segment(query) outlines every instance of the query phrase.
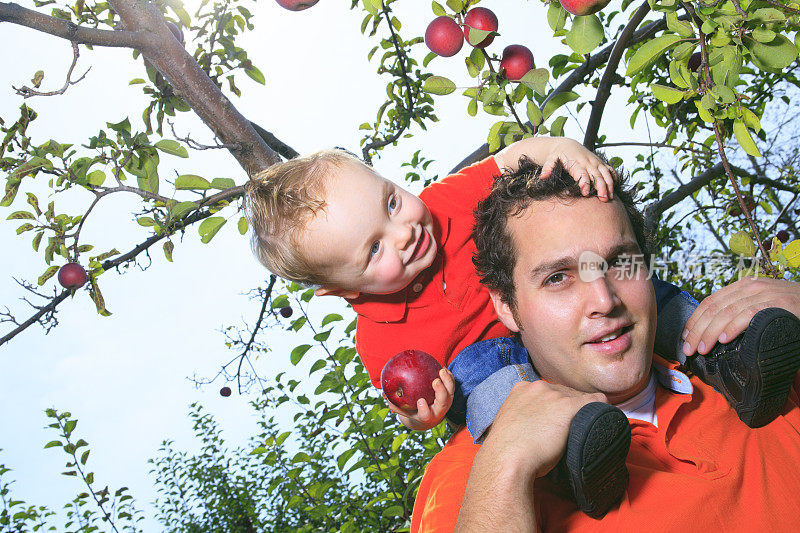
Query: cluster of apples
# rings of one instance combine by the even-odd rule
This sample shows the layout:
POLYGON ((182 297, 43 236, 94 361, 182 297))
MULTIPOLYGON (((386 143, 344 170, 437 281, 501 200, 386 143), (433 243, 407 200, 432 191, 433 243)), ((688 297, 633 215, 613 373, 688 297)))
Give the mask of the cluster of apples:
MULTIPOLYGON (((456 54, 462 49, 465 38, 474 48, 484 48, 493 42, 498 26, 498 20, 496 16, 491 10, 481 7, 476 7, 468 11, 464 19, 463 30, 455 20, 445 15, 435 18, 428 26, 425 33, 425 43, 431 51, 442 57, 450 57, 456 54), (470 30, 479 30, 487 33, 481 41, 475 42, 479 37, 470 38, 470 30)), ((528 48, 522 45, 509 45, 503 51, 499 69, 507 79, 514 81, 521 79, 534 65, 533 54, 528 48)))
MULTIPOLYGON (((476 7, 467 12, 463 22, 463 29, 453 18, 443 15, 434 19, 427 28, 425 35, 425 43, 431 51, 442 57, 451 57, 460 51, 465 40, 476 48, 484 48, 493 42, 499 25, 497 16, 488 8, 476 7), (484 38, 477 42, 480 36, 470 39, 470 30, 479 30, 487 33, 484 38)), ((518 82, 534 65, 533 54, 526 46, 514 44, 504 48, 498 70, 509 80, 518 82)), ((595 13, 607 5, 610 0, 560 0, 562 7, 573 15, 584 16, 595 13)))

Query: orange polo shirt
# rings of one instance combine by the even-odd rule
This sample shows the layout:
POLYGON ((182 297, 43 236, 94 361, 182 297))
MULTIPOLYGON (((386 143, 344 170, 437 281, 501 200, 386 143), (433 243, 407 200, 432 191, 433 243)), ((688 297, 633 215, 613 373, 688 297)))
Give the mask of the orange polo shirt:
MULTIPOLYGON (((544 479, 537 480, 535 491, 537 521, 542 531, 642 532, 647 531, 702 532, 765 532, 776 533, 800 531, 800 411, 798 399, 800 378, 798 374, 783 414, 763 428, 751 429, 741 422, 722 396, 696 378, 692 378, 693 394, 682 395, 668 391, 659 385, 655 402, 658 426, 631 419, 632 441, 627 463, 630 474, 630 483, 622 501, 600 520, 595 520, 578 511, 574 503, 558 495, 554 486, 544 479)), ((411 532, 450 532, 454 529, 473 459, 478 449, 465 429, 458 431, 428 466, 419 489, 412 518, 411 532)))
POLYGON ((349 300, 358 315, 356 333, 356 349, 374 385, 380 388, 380 373, 387 361, 402 350, 414 348, 428 352, 444 366, 465 347, 480 340, 504 336, 511 334, 497 319, 486 288, 479 281, 472 262, 475 246, 471 236, 474 224, 473 210, 489 193, 495 177, 501 172, 492 156, 425 188, 419 196, 431 211, 438 250, 434 262, 403 290, 389 295, 362 294, 358 299, 349 300))

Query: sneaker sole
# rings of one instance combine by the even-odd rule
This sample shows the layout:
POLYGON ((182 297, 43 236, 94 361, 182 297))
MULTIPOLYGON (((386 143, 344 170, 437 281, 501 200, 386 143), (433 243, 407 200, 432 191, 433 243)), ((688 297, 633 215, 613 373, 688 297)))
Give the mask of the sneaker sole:
POLYGON ((570 426, 565 458, 565 466, 573 494, 580 510, 593 518, 601 518, 620 500, 628 485, 629 475, 625 461, 630 447, 631 431, 629 421, 622 411, 615 407, 604 403, 594 402, 583 407, 575 416, 570 426))
POLYGON ((780 308, 770 308, 761 311, 754 316, 748 328, 748 334, 752 330, 752 335, 745 334, 741 344, 742 356, 749 368, 758 368, 758 372, 753 377, 756 386, 750 388, 761 394, 750 394, 734 406, 740 419, 751 428, 761 427, 771 422, 782 412, 788 398, 790 388, 795 376, 800 368, 800 320, 791 313, 780 308))

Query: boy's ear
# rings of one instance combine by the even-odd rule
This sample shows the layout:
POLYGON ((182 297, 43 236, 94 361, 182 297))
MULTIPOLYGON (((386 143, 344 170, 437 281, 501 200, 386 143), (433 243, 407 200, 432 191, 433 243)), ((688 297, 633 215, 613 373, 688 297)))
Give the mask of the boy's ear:
POLYGON ((326 296, 324 295, 338 296, 349 299, 353 299, 358 297, 360 293, 358 291, 348 290, 333 286, 324 286, 315 290, 315 295, 318 296, 326 296))
POLYGON ((515 333, 519 332, 520 328, 517 323, 510 305, 504 301, 498 292, 490 289, 489 292, 494 308, 501 322, 511 331, 515 333))

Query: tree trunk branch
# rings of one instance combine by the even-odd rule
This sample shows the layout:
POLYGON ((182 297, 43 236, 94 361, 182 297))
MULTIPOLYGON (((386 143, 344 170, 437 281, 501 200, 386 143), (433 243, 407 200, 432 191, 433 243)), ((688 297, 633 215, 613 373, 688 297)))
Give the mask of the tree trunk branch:
POLYGON ((599 128, 605 106, 611 92, 611 87, 624 51, 628 45, 628 41, 651 9, 646 0, 637 10, 618 38, 611 51, 607 65, 599 84, 593 104, 583 143, 586 148, 593 151, 596 146, 599 128))

